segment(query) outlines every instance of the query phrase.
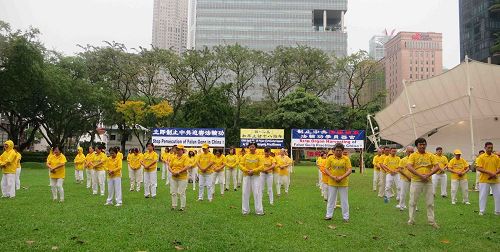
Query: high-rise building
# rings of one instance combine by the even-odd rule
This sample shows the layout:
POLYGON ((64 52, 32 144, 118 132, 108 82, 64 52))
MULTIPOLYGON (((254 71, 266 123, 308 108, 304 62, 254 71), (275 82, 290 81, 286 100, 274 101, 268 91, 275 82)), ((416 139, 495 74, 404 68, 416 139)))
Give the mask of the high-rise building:
POLYGON ((181 53, 185 51, 187 46, 188 20, 188 6, 189 0, 155 0, 154 4, 152 45, 159 48, 169 49, 170 48, 177 53, 181 53))
POLYGON ((384 45, 393 37, 394 29, 390 35, 387 31, 386 31, 384 35, 375 35, 370 39, 369 44, 369 56, 378 61, 385 57, 385 49, 384 45))
POLYGON ((442 34, 430 32, 400 32, 385 44, 385 78, 387 92, 386 100, 387 104, 391 104, 404 89, 403 81, 409 82, 426 79, 441 74, 443 69, 442 60, 442 34))
POLYGON ((500 48, 492 49, 496 39, 495 34, 500 32, 500 11, 498 7, 494 7, 495 1, 498 6, 498 1, 490 0, 459 0, 459 12, 460 34, 460 58, 462 62, 466 55, 470 58, 478 61, 489 62, 496 64, 500 64, 500 48))

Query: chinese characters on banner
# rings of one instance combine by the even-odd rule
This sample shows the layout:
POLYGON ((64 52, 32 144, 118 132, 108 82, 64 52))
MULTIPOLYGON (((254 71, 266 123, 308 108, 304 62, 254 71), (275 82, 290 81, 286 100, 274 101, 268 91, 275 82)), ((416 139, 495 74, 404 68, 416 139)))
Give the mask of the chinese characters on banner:
POLYGON ((225 130, 220 128, 154 128, 152 135, 152 141, 155 146, 171 146, 175 145, 182 144, 188 147, 198 147, 207 142, 211 147, 225 147, 225 130))
POLYGON ((259 148, 263 148, 267 147, 274 148, 284 148, 284 129, 240 129, 240 146, 245 147, 251 142, 256 142, 259 148))
POLYGON ((294 148, 333 148, 336 143, 340 143, 344 144, 345 148, 364 148, 365 132, 364 130, 338 130, 316 129, 292 129, 292 133, 291 146, 294 148))

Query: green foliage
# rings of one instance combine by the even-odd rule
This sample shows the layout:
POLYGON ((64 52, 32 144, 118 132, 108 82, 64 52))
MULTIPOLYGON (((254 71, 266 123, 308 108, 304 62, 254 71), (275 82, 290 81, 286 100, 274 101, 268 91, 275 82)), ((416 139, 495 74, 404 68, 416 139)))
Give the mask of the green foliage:
POLYGON ((225 128, 231 124, 232 113, 233 113, 228 96, 227 91, 224 87, 212 87, 208 93, 200 91, 191 95, 182 108, 185 119, 185 123, 191 127, 202 127, 213 128, 218 127, 225 128))

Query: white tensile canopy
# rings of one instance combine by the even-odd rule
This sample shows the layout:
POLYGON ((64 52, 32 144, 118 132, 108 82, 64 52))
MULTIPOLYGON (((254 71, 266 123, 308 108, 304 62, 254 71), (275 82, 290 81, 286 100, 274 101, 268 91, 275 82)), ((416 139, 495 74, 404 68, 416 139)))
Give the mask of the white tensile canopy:
POLYGON ((484 147, 484 143, 488 141, 493 142, 495 149, 500 150, 500 66, 473 61, 465 62, 450 70, 438 76, 425 80, 407 83, 403 91, 395 101, 375 116, 379 129, 379 136, 384 139, 391 140, 404 146, 412 144, 417 137, 423 137, 427 139, 429 151, 433 152, 435 147, 442 146, 445 152, 451 152, 455 149, 461 149, 464 158, 470 161, 478 151, 484 147))

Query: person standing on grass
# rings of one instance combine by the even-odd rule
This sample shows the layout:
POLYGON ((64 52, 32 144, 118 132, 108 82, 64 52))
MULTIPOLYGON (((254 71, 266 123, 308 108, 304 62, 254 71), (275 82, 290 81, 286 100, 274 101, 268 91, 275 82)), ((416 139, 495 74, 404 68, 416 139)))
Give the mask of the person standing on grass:
POLYGON ((20 152, 19 146, 14 146, 14 150, 16 151, 16 167, 15 186, 15 190, 19 190, 20 188, 20 182, 21 166, 21 162, 22 156, 20 152))
POLYGON ((134 191, 134 190, 138 192, 141 190, 141 185, 143 178, 143 170, 141 162, 143 158, 143 154, 139 152, 139 148, 134 148, 127 158, 129 163, 130 171, 129 169, 130 187, 130 191, 134 191))
POLYGON ((61 152, 61 148, 57 146, 53 148, 53 154, 48 159, 46 165, 48 168, 50 173, 51 187, 53 201, 57 201, 59 195, 59 201, 60 203, 64 202, 64 193, 63 184, 65 176, 65 165, 67 161, 65 156, 61 152))
POLYGON ((352 166, 349 157, 342 155, 344 149, 344 145, 338 142, 334 147, 334 154, 327 159, 325 168, 325 172, 329 178, 328 183, 328 195, 327 208, 325 218, 325 220, 331 220, 333 216, 335 204, 337 196, 337 191, 340 195, 340 197, 343 219, 345 223, 349 221, 348 187, 349 177, 352 172, 352 166))
POLYGON ((235 191, 237 191, 237 173, 238 169, 237 168, 239 159, 237 155, 236 156, 236 151, 234 147, 231 147, 229 151, 229 155, 226 156, 226 174, 225 185, 226 189, 224 190, 228 191, 229 189, 230 183, 232 178, 234 192, 235 191))
POLYGON ((14 144, 12 140, 7 140, 4 144, 4 150, 0 158, 0 167, 3 173, 1 182, 2 198, 14 198, 16 193, 15 185, 17 165, 17 155, 14 149, 14 144))
POLYGON ((83 149, 82 147, 78 147, 78 152, 74 159, 75 171, 75 179, 77 184, 83 183, 84 178, 83 171, 84 173, 85 160, 85 156, 83 153, 83 149))
POLYGON ((328 199, 328 176, 325 171, 325 169, 327 158, 327 154, 325 151, 321 151, 321 153, 316 162, 317 167, 321 174, 321 179, 320 183, 321 183, 320 187, 321 191, 321 195, 326 202, 328 199))
MULTIPOLYGON (((238 172, 237 178, 237 182, 238 186, 237 186, 239 189, 242 183, 243 173, 241 170, 241 167, 238 167, 240 168, 236 171, 238 172)), ((246 153, 246 151, 244 147, 242 147, 240 152, 238 156, 239 156, 238 163, 241 163, 242 159, 246 153)))
POLYGON ((395 206, 398 208, 402 211, 407 208, 406 202, 408 191, 409 193, 411 177, 412 175, 410 171, 408 170, 407 165, 409 156, 414 153, 414 148, 411 146, 407 146, 405 152, 406 156, 400 160, 399 166, 400 180, 400 185, 399 204, 395 206))
POLYGON ((479 180, 479 215, 484 215, 485 213, 488 193, 492 191, 494 201, 495 209, 495 214, 500 216, 500 181, 499 177, 500 171, 500 157, 493 152, 493 143, 489 142, 485 142, 485 153, 478 157, 477 164, 477 169, 481 172, 479 180))
POLYGON ((269 197, 270 205, 274 205, 273 188, 273 175, 274 167, 276 166, 276 162, 275 160, 271 155, 271 149, 267 147, 264 150, 264 156, 262 160, 263 162, 263 169, 261 173, 260 172, 261 180, 261 194, 263 194, 264 189, 267 184, 267 193, 269 197))
POLYGON ((285 150, 281 148, 280 155, 276 158, 276 162, 278 169, 278 176, 276 186, 277 192, 277 196, 280 197, 281 195, 281 186, 284 185, 285 193, 288 194, 289 184, 288 174, 288 169, 290 165, 291 160, 286 154, 285 150))
POLYGON ((157 166, 159 158, 157 153, 154 151, 154 147, 153 143, 148 143, 146 152, 143 155, 141 162, 144 168, 144 192, 145 198, 151 198, 155 199, 157 191, 157 166))
POLYGON ((170 161, 171 153, 170 154, 170 150, 167 146, 161 153, 162 168, 161 175, 161 180, 166 180, 166 184, 167 186, 170 182, 171 174, 170 175, 170 170, 168 166, 170 161))
POLYGON ((433 188, 433 195, 437 194, 436 193, 436 189, 439 184, 441 185, 441 196, 444 198, 448 197, 447 196, 447 175, 445 172, 446 168, 448 164, 448 160, 446 156, 443 155, 443 151, 442 147, 437 147, 436 150, 436 155, 435 153, 439 166, 440 170, 435 174, 432 176, 433 188))
POLYGON ((262 197, 261 180, 259 175, 263 168, 263 164, 262 157, 256 154, 257 144, 255 143, 249 143, 248 148, 250 152, 244 155, 240 163, 240 166, 243 173, 242 190, 242 214, 247 216, 250 212, 250 207, 249 205, 250 195, 253 194, 255 210, 256 215, 262 216, 264 213, 262 202, 262 197))
POLYGON ((448 170, 451 174, 451 192, 452 204, 455 205, 457 200, 456 196, 459 186, 462 190, 463 204, 470 205, 468 194, 468 186, 467 173, 469 170, 469 164, 461 157, 462 153, 458 148, 454 152, 455 157, 451 159, 448 165, 448 170))
POLYGON ((214 195, 215 191, 215 185, 217 181, 220 185, 221 196, 222 195, 224 195, 225 179, 224 169, 226 164, 226 159, 224 155, 221 153, 224 152, 220 149, 214 151, 214 163, 213 168, 214 170, 212 182, 212 195, 214 195))
POLYGON ((106 163, 106 169, 108 177, 108 197, 105 205, 113 205, 113 196, 115 199, 116 207, 122 206, 122 194, 121 179, 122 161, 118 155, 118 148, 114 147, 109 149, 110 156, 106 163))
POLYGON ((94 177, 93 175, 92 183, 93 195, 97 195, 100 188, 100 195, 104 197, 105 189, 105 181, 106 177, 105 166, 107 160, 107 156, 104 152, 105 148, 103 144, 102 144, 97 147, 96 152, 94 156, 94 158, 91 164, 93 168, 94 172, 94 177))
POLYGON ((427 211, 428 223, 435 228, 439 228, 435 220, 434 211, 434 198, 432 190, 433 186, 431 179, 432 175, 440 169, 436 155, 426 151, 427 143, 424 138, 419 138, 415 140, 415 146, 417 147, 417 151, 409 156, 407 167, 412 174, 410 188, 409 218, 408 225, 414 225, 415 221, 416 207, 420 194, 424 194, 427 211))
POLYGON ((380 170, 379 177, 379 190, 378 197, 383 198, 383 197, 385 194, 385 185, 387 172, 382 165, 385 161, 385 159, 389 156, 390 148, 386 146, 384 146, 383 148, 382 146, 383 152, 383 154, 379 161, 379 166, 380 170))
POLYGON ((396 199, 398 202, 399 198, 400 188, 399 181, 399 177, 398 175, 399 171, 400 157, 396 155, 397 149, 394 147, 390 149, 390 156, 386 157, 384 161, 380 166, 387 172, 386 175, 385 191, 384 198, 384 203, 388 203, 390 199, 394 196, 392 187, 395 186, 397 194, 396 195, 396 199))
POLYGON ((171 156, 170 161, 168 168, 170 172, 171 176, 170 187, 170 192, 172 199, 171 206, 172 206, 171 210, 176 210, 178 201, 178 198, 180 198, 180 207, 179 211, 184 211, 186 207, 186 190, 188 182, 188 169, 193 165, 190 161, 188 156, 184 155, 184 146, 180 143, 176 148, 177 153, 173 156, 171 156))
POLYGON ((199 190, 198 201, 203 201, 204 196, 205 187, 207 192, 208 201, 211 202, 213 198, 212 189, 213 184, 212 179, 213 181, 214 161, 214 156, 209 150, 209 146, 206 142, 202 146, 202 153, 199 154, 197 158, 197 164, 199 175, 199 190))
POLYGON ((373 158, 372 163, 374 168, 373 179, 373 191, 375 192, 377 191, 377 187, 379 183, 381 170, 379 165, 382 160, 383 151, 380 147, 377 151, 377 153, 373 158))
POLYGON ((92 166, 92 163, 95 156, 95 154, 94 150, 92 146, 91 145, 88 149, 88 153, 85 158, 85 165, 87 181, 86 182, 86 187, 87 189, 91 188, 92 184, 93 184, 94 170, 92 166))
POLYGON ((194 151, 189 151, 188 154, 188 159, 189 167, 188 177, 192 177, 191 178, 193 185, 193 191, 197 190, 196 189, 196 180, 198 176, 198 169, 196 165, 196 155, 194 151))
POLYGON ((484 150, 480 150, 477 157, 476 158, 474 162, 474 165, 476 172, 475 182, 474 187, 474 191, 479 192, 479 184, 480 172, 477 168, 477 161, 479 157, 480 156, 486 152, 484 150))

